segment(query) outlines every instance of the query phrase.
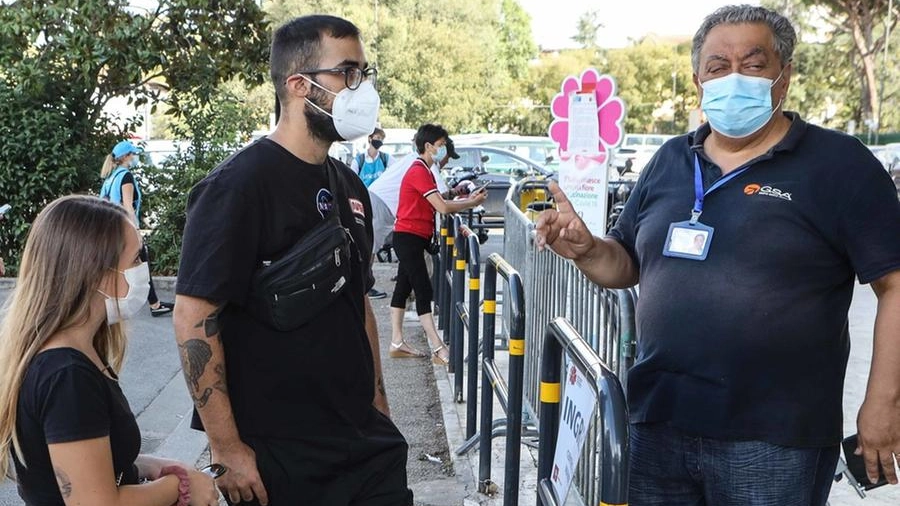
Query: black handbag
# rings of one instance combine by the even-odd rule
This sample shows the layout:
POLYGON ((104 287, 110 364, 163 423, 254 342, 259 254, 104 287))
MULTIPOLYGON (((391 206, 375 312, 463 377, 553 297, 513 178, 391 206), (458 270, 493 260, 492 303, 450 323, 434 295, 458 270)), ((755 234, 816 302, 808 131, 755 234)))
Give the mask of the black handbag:
POLYGON ((432 255, 438 255, 440 252, 440 237, 436 232, 433 233, 431 238, 426 246, 426 252, 432 255))
POLYGON ((303 236, 286 253, 276 260, 263 262, 252 278, 248 308, 255 317, 278 331, 290 331, 303 326, 340 296, 352 276, 352 269, 350 259, 352 238, 341 222, 340 213, 340 191, 333 172, 338 169, 328 163, 326 167, 334 197, 334 206, 326 218, 303 236))

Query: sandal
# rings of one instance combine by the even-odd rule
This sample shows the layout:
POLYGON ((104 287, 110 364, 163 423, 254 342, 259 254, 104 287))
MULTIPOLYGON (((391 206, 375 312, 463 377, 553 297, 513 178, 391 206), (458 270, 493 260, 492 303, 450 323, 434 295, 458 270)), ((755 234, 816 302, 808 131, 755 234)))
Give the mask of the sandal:
POLYGON ((440 350, 446 350, 446 347, 444 345, 440 345, 440 346, 431 350, 432 356, 432 363, 437 365, 441 365, 445 366, 449 364, 449 350, 448 352, 448 356, 446 359, 440 356, 440 350))
POLYGON ((404 341, 401 341, 399 344, 391 342, 390 345, 389 356, 393 358, 422 358, 426 356, 423 353, 417 350, 404 341))

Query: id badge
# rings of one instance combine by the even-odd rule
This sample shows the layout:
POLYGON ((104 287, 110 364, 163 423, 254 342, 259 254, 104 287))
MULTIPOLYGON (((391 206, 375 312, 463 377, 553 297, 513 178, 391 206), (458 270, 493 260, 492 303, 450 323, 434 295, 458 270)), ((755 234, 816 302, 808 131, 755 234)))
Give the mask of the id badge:
POLYGON ((713 236, 714 229, 699 222, 692 224, 689 220, 670 224, 663 251, 664 256, 702 261, 707 258, 713 236))

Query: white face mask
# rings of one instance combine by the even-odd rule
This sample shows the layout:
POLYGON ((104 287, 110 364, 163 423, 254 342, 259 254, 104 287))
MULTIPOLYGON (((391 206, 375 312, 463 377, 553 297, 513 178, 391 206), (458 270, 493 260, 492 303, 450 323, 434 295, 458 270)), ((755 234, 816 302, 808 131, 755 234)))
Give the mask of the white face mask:
POLYGON ((372 134, 376 126, 380 103, 380 97, 371 82, 367 80, 362 81, 356 90, 344 89, 337 93, 327 89, 306 76, 302 76, 315 86, 335 96, 332 108, 332 113, 328 113, 307 98, 306 101, 313 107, 332 118, 336 131, 345 140, 352 140, 372 134))
POLYGON ((99 290, 106 298, 107 323, 111 325, 130 318, 137 314, 147 301, 150 278, 149 266, 145 261, 138 265, 121 271, 128 285, 128 290, 125 298, 114 298, 99 290))

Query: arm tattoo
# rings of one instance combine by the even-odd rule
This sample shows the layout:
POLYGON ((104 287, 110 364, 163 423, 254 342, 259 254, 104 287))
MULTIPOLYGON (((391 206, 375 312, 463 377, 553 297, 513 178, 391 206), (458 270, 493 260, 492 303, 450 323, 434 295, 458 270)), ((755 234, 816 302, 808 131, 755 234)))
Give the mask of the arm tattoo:
POLYGON ((205 337, 210 338, 220 333, 221 327, 219 320, 219 316, 226 304, 221 303, 205 318, 196 324, 193 328, 203 329, 205 337))
POLYGON ((189 387, 191 395, 197 407, 202 408, 207 404, 214 389, 227 394, 226 373, 224 364, 216 364, 213 369, 216 376, 213 388, 206 387, 201 390, 199 383, 212 356, 210 345, 201 339, 192 339, 179 346, 184 375, 189 387))
POLYGON ((386 396, 386 392, 382 376, 379 375, 377 379, 376 386, 378 391, 382 396, 386 396))
POLYGON ((214 371, 218 377, 217 378, 214 387, 218 390, 223 393, 228 394, 227 386, 226 381, 226 373, 224 364, 217 364, 214 369, 214 371))
POLYGON ((207 365, 212 356, 212 352, 209 344, 200 339, 192 339, 185 342, 179 346, 184 375, 190 389, 192 397, 198 407, 205 406, 212 392, 211 388, 205 388, 203 392, 200 392, 199 380, 204 373, 207 365))
POLYGON ((71 496, 72 490, 72 484, 66 473, 60 468, 54 466, 54 471, 55 475, 60 491, 63 498, 67 498, 71 496))

